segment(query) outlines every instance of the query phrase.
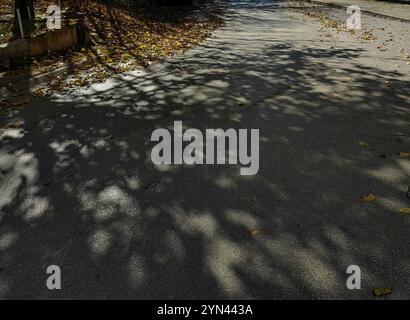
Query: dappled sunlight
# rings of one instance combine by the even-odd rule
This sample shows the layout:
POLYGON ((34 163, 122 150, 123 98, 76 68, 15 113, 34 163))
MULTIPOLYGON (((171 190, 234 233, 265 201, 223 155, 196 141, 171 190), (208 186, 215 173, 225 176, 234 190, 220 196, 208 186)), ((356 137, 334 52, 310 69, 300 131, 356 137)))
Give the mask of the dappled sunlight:
POLYGON ((16 232, 6 232, 0 236, 0 251, 5 251, 9 249, 14 245, 18 238, 18 236, 16 232))
MULTIPOLYGON (((25 122, 23 129, 10 128, 0 133, 0 266, 6 268, 0 275, 0 297, 12 298, 25 282, 43 289, 43 266, 53 264, 61 265, 67 286, 62 294, 66 298, 77 298, 78 294, 102 298, 208 298, 336 298, 344 295, 347 265, 363 265, 364 286, 397 282, 410 266, 408 243, 408 217, 397 212, 399 207, 409 206, 404 194, 409 183, 410 167, 408 159, 399 159, 397 153, 409 147, 409 141, 395 142, 392 133, 397 131, 408 132, 410 79, 376 68, 364 68, 360 58, 370 53, 360 48, 331 49, 315 40, 313 31, 301 34, 301 22, 291 22, 285 31, 273 14, 241 9, 230 14, 227 27, 217 31, 201 46, 147 68, 127 73, 98 84, 54 96, 42 104, 33 105, 19 114, 25 122), (157 128, 173 129, 173 121, 183 121, 184 127, 204 130, 210 128, 260 129, 260 169, 256 176, 240 176, 240 165, 154 165, 151 160, 151 134, 157 128), (30 114, 39 110, 48 113, 45 119, 29 122, 30 114), (378 195, 375 203, 363 203, 359 197, 371 193, 378 195), (253 46, 249 44, 258 31, 264 40, 253 46), (261 30, 248 27, 254 19, 261 19, 261 30), (397 250, 386 240, 401 236, 397 250), (24 274, 10 269, 11 265, 23 266, 24 274), (279 34, 287 31, 288 43, 280 41, 279 34), (394 88, 384 85, 387 78, 395 80, 394 88), (358 141, 366 141, 368 148, 363 148, 358 141), (388 275, 394 269, 397 279, 388 275), (257 236, 249 231, 260 230, 257 236)), ((49 296, 48 292, 24 292, 24 297, 49 296)), ((406 283, 396 292, 403 295, 410 286, 406 283)), ((285 10, 285 18, 290 20, 295 14, 285 10)))
POLYGON ((52 208, 49 208, 49 202, 47 198, 34 196, 26 195, 26 197, 19 208, 19 210, 20 210, 25 213, 24 216, 24 220, 28 222, 34 221, 42 218, 45 217, 47 211, 52 211, 52 208))
POLYGON ((6 173, 1 185, 0 186, 0 208, 13 205, 18 205, 16 214, 23 215, 24 220, 29 221, 41 218, 47 210, 49 204, 47 198, 38 196, 38 191, 39 187, 37 186, 38 174, 38 162, 33 153, 26 153, 22 150, 17 152, 17 156, 8 154, 1 156, 0 166, 2 172, 6 173), (15 203, 18 198, 20 203, 15 203))
POLYGON ((135 291, 143 289, 144 285, 148 285, 147 284, 146 278, 149 271, 142 258, 136 254, 135 254, 130 257, 130 259, 128 267, 128 278, 131 286, 135 291))
POLYGON ((396 160, 397 165, 393 166, 391 164, 375 169, 367 171, 369 175, 376 178, 385 183, 387 182, 394 186, 406 185, 409 179, 410 175, 409 166, 405 163, 404 167, 400 166, 400 163, 406 162, 405 160, 401 161, 400 160, 396 160))
POLYGON ((215 239, 209 239, 205 246, 206 264, 213 276, 216 280, 218 285, 225 294, 227 298, 236 298, 243 297, 245 293, 245 288, 242 283, 240 276, 235 271, 236 265, 242 264, 246 257, 244 249, 236 243, 223 237, 215 239))
POLYGON ((116 186, 110 186, 98 193, 95 211, 95 216, 94 216, 97 221, 102 221, 114 219, 116 215, 120 214, 124 214, 130 216, 138 216, 139 214, 138 204, 126 193, 116 186))
POLYGON ((397 214, 400 208, 408 206, 407 205, 407 201, 401 197, 400 198, 396 198, 380 197, 379 200, 379 205, 383 207, 388 211, 391 211, 392 214, 397 214))
POLYGON ((91 236, 90 234, 89 243, 90 250, 92 255, 96 255, 99 256, 107 254, 112 244, 112 240, 113 236, 108 232, 104 230, 96 230, 91 236))

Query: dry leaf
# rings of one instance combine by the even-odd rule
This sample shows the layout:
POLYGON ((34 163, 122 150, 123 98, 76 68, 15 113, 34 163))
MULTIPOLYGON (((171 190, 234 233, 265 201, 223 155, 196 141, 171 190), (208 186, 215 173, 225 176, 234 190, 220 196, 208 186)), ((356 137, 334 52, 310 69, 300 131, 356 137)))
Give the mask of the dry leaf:
POLYGON ((255 196, 252 196, 250 200, 251 200, 252 203, 256 203, 257 200, 255 196))
POLYGON ((392 288, 376 288, 373 290, 373 294, 377 297, 379 297, 393 293, 392 288))
POLYGON ((256 229, 252 229, 249 231, 252 236, 257 236, 263 233, 261 232, 263 231, 256 229))
POLYGON ((358 144, 364 148, 368 148, 369 144, 365 142, 361 141, 359 141, 358 144))
POLYGON ((372 194, 370 194, 366 196, 362 196, 361 199, 363 201, 367 203, 371 202, 375 200, 376 200, 376 196, 372 194))
POLYGON ((400 158, 410 158, 410 152, 400 152, 399 154, 400 158))
POLYGON ((37 89, 32 93, 36 96, 40 97, 44 97, 46 94, 45 90, 42 88, 38 88, 40 89, 37 89))
POLYGON ((401 213, 406 214, 410 214, 410 208, 409 207, 406 207, 402 208, 398 211, 401 213))

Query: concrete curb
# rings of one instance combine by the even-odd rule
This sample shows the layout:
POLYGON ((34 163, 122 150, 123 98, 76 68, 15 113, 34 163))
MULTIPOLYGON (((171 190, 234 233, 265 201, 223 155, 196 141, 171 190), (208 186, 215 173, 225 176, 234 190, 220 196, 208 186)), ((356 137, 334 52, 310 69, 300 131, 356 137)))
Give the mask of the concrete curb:
POLYGON ((90 38, 87 29, 78 23, 77 25, 71 26, 53 31, 49 31, 43 34, 37 36, 14 40, 0 45, 0 60, 10 60, 19 57, 27 56, 28 57, 38 56, 50 51, 56 51, 65 49, 73 46, 82 45, 90 41, 90 38))
MULTIPOLYGON (((410 19, 403 18, 390 15, 383 13, 381 13, 361 8, 361 12, 370 15, 377 17, 385 18, 387 19, 394 20, 407 23, 410 23, 410 19)), ((336 8, 340 8, 344 9, 348 6, 345 4, 334 2, 330 2, 319 0, 307 0, 305 1, 311 3, 315 4, 328 6, 336 8)))

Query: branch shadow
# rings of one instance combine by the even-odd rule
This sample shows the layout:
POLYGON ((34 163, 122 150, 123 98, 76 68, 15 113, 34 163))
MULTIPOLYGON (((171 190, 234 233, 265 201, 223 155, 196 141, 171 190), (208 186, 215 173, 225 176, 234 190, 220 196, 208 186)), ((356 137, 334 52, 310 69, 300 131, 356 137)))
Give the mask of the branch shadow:
POLYGON ((406 279, 410 255, 407 249, 409 219, 394 212, 397 205, 405 205, 405 192, 410 174, 409 163, 394 156, 410 144, 407 137, 399 143, 390 138, 395 130, 410 134, 409 93, 410 81, 395 73, 363 66, 358 59, 367 53, 360 49, 320 49, 313 46, 262 40, 250 47, 251 37, 238 42, 232 37, 222 41, 212 40, 184 54, 148 68, 121 75, 102 84, 56 96, 42 106, 56 109, 53 116, 32 121, 32 116, 23 112, 19 115, 27 120, 24 128, 4 131, 0 137, 0 268, 0 297, 5 298, 125 298, 148 299, 317 298, 368 298, 371 286, 394 285, 396 297, 408 297, 410 282, 406 279), (256 176, 240 176, 238 166, 183 166, 155 167, 150 160, 151 134, 155 128, 171 128, 175 120, 182 120, 185 128, 256 128, 260 129, 260 170, 256 176), (364 290, 349 292, 345 287, 347 266, 352 264, 362 266, 364 290), (46 268, 53 263, 62 268, 64 290, 50 291, 45 288, 46 268), (362 204, 359 198, 370 190, 381 197, 374 204, 362 204), (263 230, 257 238, 249 234, 251 228, 263 230), (366 139, 370 147, 364 150, 356 143, 366 139), (332 70, 328 65, 335 60, 337 64, 332 70))

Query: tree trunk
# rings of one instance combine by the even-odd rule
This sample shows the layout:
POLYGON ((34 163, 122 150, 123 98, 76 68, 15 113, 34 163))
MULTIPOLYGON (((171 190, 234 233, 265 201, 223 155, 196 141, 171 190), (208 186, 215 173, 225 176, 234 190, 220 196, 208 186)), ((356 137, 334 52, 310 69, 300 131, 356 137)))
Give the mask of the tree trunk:
POLYGON ((19 9, 20 15, 22 22, 23 30, 25 38, 30 35, 34 24, 35 15, 34 11, 33 0, 15 0, 15 9, 14 16, 15 14, 14 25, 14 35, 21 37, 21 32, 17 13, 17 9, 19 9))

